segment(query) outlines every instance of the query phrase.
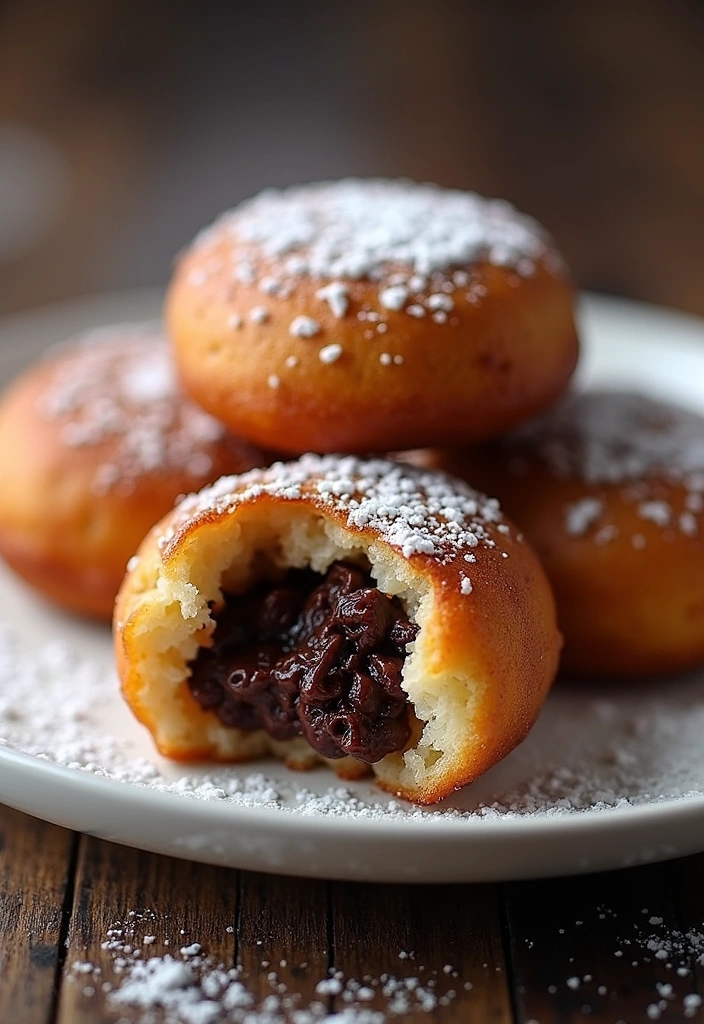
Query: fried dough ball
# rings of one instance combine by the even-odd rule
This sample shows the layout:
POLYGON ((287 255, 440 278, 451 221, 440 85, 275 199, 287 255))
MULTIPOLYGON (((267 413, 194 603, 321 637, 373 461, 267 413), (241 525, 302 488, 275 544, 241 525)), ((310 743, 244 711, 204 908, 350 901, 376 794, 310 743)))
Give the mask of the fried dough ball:
POLYGON ((173 373, 170 352, 157 325, 122 325, 97 330, 51 351, 11 384, 0 401, 0 555, 17 573, 46 596, 69 610, 109 620, 127 562, 150 527, 166 513, 180 494, 197 489, 226 472, 239 472, 267 462, 266 454, 249 443, 227 434, 225 428, 183 395, 173 373))
POLYGON ((246 761, 272 752, 298 768, 324 759, 346 779, 371 769, 382 787, 417 803, 433 803, 485 772, 523 739, 536 718, 555 673, 560 645, 551 590, 531 549, 501 513, 497 503, 442 474, 418 471, 384 460, 311 456, 223 480, 180 503, 146 538, 117 598, 114 628, 116 654, 124 696, 163 754, 174 758, 246 761))
POLYGON ((538 552, 555 592, 560 626, 564 636, 563 667, 568 672, 592 675, 642 676, 692 668, 704 662, 704 420, 696 414, 639 394, 595 391, 571 396, 553 411, 496 442, 473 451, 435 453, 431 461, 495 494, 538 552))
POLYGON ((198 403, 238 433, 259 444, 289 452, 383 452, 423 445, 465 444, 497 434, 549 406, 563 392, 577 361, 578 345, 573 318, 573 292, 560 257, 543 228, 504 202, 408 181, 348 180, 265 192, 228 213, 200 235, 180 259, 166 301, 166 316, 184 386, 198 403))

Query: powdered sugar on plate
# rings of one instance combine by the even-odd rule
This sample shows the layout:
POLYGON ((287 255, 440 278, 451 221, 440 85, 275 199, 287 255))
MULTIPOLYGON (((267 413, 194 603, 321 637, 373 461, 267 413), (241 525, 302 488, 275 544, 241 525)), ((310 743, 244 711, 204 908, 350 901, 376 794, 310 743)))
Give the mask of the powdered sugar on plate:
POLYGON ((298 774, 271 760, 244 765, 185 765, 167 761, 156 754, 149 736, 134 720, 119 696, 108 632, 67 618, 38 602, 4 570, 0 574, 0 610, 15 609, 14 623, 0 626, 0 762, 4 746, 71 769, 185 799, 219 804, 225 816, 239 808, 262 808, 302 818, 355 819, 381 823, 413 822, 430 828, 445 821, 472 830, 486 823, 572 815, 589 810, 617 809, 704 794, 704 677, 701 673, 667 683, 601 687, 561 684, 551 695, 539 721, 526 742, 483 778, 434 808, 418 808, 382 793, 369 781, 341 784, 327 768, 298 774))

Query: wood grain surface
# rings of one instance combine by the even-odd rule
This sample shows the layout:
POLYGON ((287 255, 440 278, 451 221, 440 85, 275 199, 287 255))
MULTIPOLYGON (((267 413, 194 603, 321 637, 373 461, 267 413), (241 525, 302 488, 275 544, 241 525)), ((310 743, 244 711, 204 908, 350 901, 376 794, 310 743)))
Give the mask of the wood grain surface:
POLYGON ((329 886, 327 882, 278 877, 242 872, 240 883, 240 911, 236 933, 237 963, 243 967, 243 980, 251 992, 261 1001, 281 984, 297 997, 296 1001, 305 1006, 317 999, 315 988, 318 982, 326 977, 332 960, 329 942, 329 886), (281 906, 286 906, 286 921, 281 921, 281 906))
POLYGON ((78 839, 72 833, 3 807, 0 811, 0 1021, 27 1024, 49 1024, 53 1019, 57 978, 63 959, 63 941, 70 911, 70 899, 75 871, 74 854, 78 839))
POLYGON ((259 1006, 272 994, 285 993, 286 1020, 315 1003, 329 1012, 377 1011, 386 1020, 460 1022, 567 1024, 574 1022, 682 1022, 698 1018, 704 948, 704 856, 606 874, 500 885, 401 886, 312 881, 229 870, 145 853, 72 833, 0 807, 2 889, 0 893, 0 1020, 5 1024, 135 1024, 156 1020, 152 1011, 110 1003, 109 990, 120 985, 119 958, 141 948, 143 956, 173 955, 197 942, 214 962, 241 969, 241 978, 259 1006), (399 989, 408 978, 438 999, 432 1010, 413 1000, 404 1012, 384 990, 384 978, 399 989), (350 996, 349 979, 369 988, 360 999, 350 996), (339 987, 317 987, 329 978, 340 979, 339 987))
POLYGON ((628 1021, 648 1020, 648 1009, 661 999, 657 986, 673 985, 667 1004, 672 1004, 672 1013, 661 1012, 657 1019, 683 1020, 683 996, 693 990, 692 976, 682 977, 646 947, 648 938, 656 932, 649 919, 656 918, 661 922, 657 930, 666 935, 678 926, 670 881, 672 868, 667 864, 577 878, 515 884, 507 887, 507 905, 510 922, 514 967, 522 1019, 574 1021, 622 1019, 628 1021))
MULTIPOLYGON (((387 971, 397 977, 416 978, 424 985, 431 984, 441 1003, 433 1012, 433 1019, 444 1022, 468 1019, 489 1020, 502 1024, 512 1019, 496 887, 483 885, 401 887, 355 884, 338 884, 333 887, 332 920, 335 965, 349 978, 378 977, 387 971)), ((428 1021, 428 1013, 419 1009, 404 1015, 404 1019, 415 1022, 428 1021)), ((378 994, 369 1006, 383 1011, 386 1001, 378 994)))
POLYGON ((89 1024, 96 1020, 113 1021, 125 1016, 124 1008, 112 1012, 106 1005, 106 994, 102 989, 103 983, 114 984, 118 981, 112 968, 115 957, 104 946, 112 933, 119 938, 126 936, 129 945, 139 949, 146 934, 155 940, 145 948, 147 955, 161 956, 197 942, 218 962, 233 963, 235 945, 234 926, 237 916, 237 872, 215 867, 203 868, 190 862, 162 857, 82 836, 80 840, 63 972, 61 991, 56 1021, 60 1024, 89 1024), (92 963, 100 968, 100 976, 76 974, 75 963, 92 963))

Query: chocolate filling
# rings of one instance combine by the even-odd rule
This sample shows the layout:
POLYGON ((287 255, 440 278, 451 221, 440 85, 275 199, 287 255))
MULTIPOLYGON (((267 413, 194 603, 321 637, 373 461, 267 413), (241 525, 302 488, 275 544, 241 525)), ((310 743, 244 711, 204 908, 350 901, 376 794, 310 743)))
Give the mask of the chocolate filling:
POLYGON ((263 729, 278 741, 302 735, 326 759, 349 755, 371 764, 406 746, 411 733, 408 699, 400 684, 406 645, 416 638, 418 627, 409 621, 398 598, 386 596, 374 586, 369 574, 356 565, 335 561, 323 577, 309 570, 290 570, 280 582, 261 582, 245 595, 225 594, 223 606, 214 612, 215 624, 212 647, 203 647, 191 663, 189 685, 193 697, 204 710, 213 710, 224 725, 247 730, 263 729))

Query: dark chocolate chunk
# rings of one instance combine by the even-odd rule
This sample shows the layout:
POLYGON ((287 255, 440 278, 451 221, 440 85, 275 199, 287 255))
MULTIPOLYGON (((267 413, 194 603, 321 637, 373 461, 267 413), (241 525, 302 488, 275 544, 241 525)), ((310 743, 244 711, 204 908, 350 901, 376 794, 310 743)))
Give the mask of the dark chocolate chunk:
POLYGON ((331 759, 350 755, 371 764, 406 745, 411 733, 408 699, 400 684, 406 647, 417 636, 417 627, 408 620, 399 600, 381 593, 361 567, 335 561, 324 577, 307 570, 292 570, 278 583, 262 582, 246 595, 225 595, 223 606, 213 613, 216 623, 211 647, 203 647, 191 663, 190 692, 203 710, 213 710, 224 725, 247 730, 263 729, 278 740, 303 735, 320 754, 331 759))

